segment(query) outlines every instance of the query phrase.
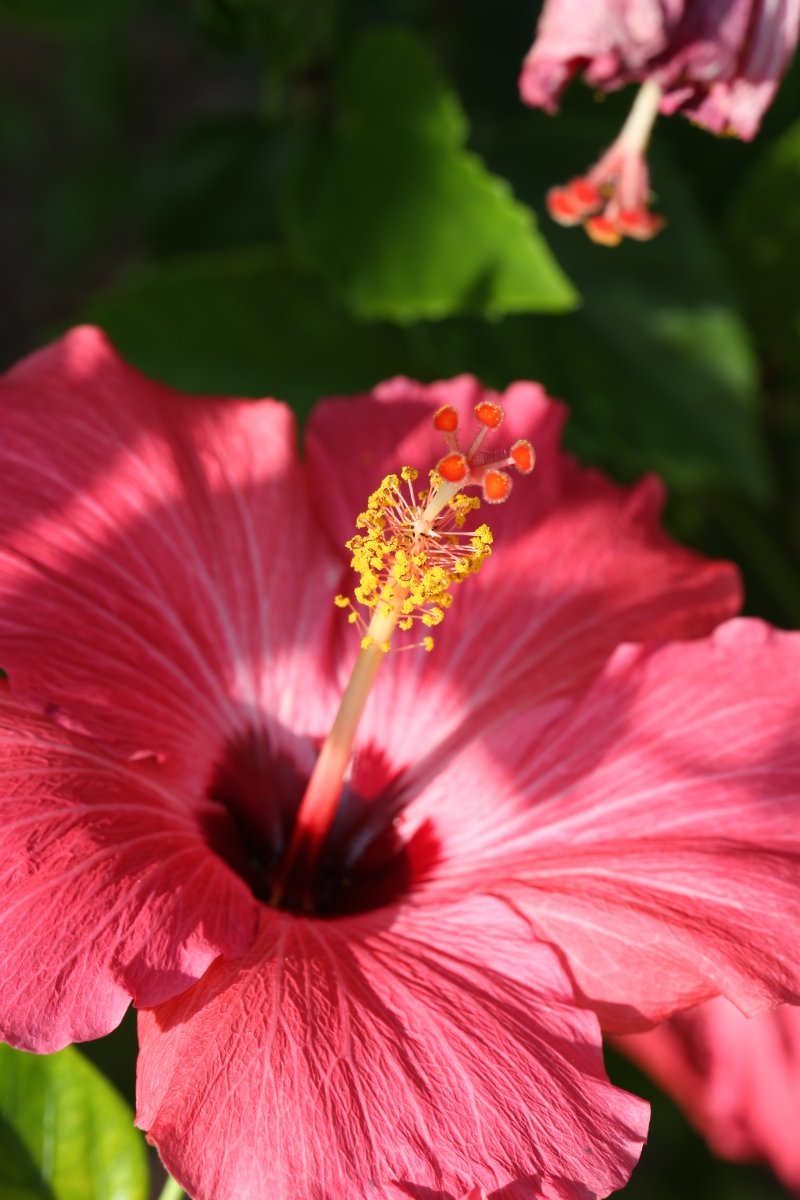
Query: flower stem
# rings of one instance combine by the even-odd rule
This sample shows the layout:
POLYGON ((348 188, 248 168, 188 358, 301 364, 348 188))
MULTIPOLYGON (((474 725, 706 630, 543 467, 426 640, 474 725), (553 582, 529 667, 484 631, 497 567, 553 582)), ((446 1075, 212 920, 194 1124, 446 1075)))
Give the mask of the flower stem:
POLYGON ((184 1190, 181 1186, 173 1177, 167 1175, 167 1178, 158 1200, 180 1200, 186 1196, 184 1190))

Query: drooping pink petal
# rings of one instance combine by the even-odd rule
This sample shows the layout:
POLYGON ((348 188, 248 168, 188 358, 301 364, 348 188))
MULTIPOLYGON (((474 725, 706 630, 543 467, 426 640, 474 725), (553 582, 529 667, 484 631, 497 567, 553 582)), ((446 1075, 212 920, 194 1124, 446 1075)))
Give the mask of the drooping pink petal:
POLYGON ((800 16, 799 0, 647 0, 547 0, 520 78, 522 100, 553 113, 566 84, 580 71, 590 86, 610 91, 632 82, 653 81, 662 91, 661 112, 681 111, 716 133, 733 132, 747 140, 755 135, 797 45, 800 16))
POLYGON ((320 921, 280 914, 267 915, 253 952, 238 963, 219 961, 191 991, 141 1016, 137 1118, 172 1173, 197 1200, 321 1200, 328 1197, 368 1200, 393 1184, 410 1197, 457 1196, 478 1186, 489 1192, 519 1182, 507 1195, 576 1198, 604 1195, 627 1180, 644 1136, 647 1115, 641 1102, 610 1087, 603 1074, 594 1016, 575 1009, 564 974, 551 950, 534 942, 526 924, 495 901, 478 899, 424 920, 390 909, 344 920, 320 921))
POLYGON ((296 736, 326 724, 324 653, 330 598, 338 571, 310 519, 289 410, 271 401, 223 403, 182 395, 144 378, 120 360, 97 329, 78 329, 0 379, 0 465, 4 496, 0 524, 0 654, 14 692, 72 729, 88 732, 125 756, 155 755, 189 782, 204 783, 210 756, 230 734, 244 730, 268 713, 270 741, 279 744, 288 729, 296 736), (305 691, 286 686, 287 674, 309 680, 305 691))
POLYGON ((800 741, 800 635, 775 632, 756 620, 724 624, 709 640, 653 648, 622 647, 585 698, 544 727, 533 714, 494 731, 491 740, 471 747, 438 774, 425 762, 397 785, 409 801, 399 833, 407 838, 429 821, 439 846, 439 862, 417 886, 418 899, 470 887, 508 896, 528 916, 542 937, 560 948, 580 990, 609 1030, 631 1031, 719 993, 747 1012, 800 996, 800 741))
POLYGON ((789 1005, 747 1019, 724 999, 716 999, 683 1014, 649 1032, 617 1039, 617 1046, 648 1072, 678 1103, 718 1156, 736 1161, 761 1161, 767 1163, 789 1188, 800 1192, 800 1142, 797 1129, 797 1114, 800 1107, 800 1009, 789 1005))
POLYGON ((257 927, 257 907, 246 885, 208 848, 203 825, 222 819, 221 813, 167 785, 158 771, 146 764, 125 764, 106 755, 98 746, 19 706, 4 687, 0 689, 0 1038, 29 1050, 48 1053, 70 1042, 103 1036, 118 1024, 130 1002, 152 1004, 171 996, 195 981, 220 953, 241 954, 250 946, 257 927))
POLYGON ((535 42, 525 60, 520 78, 520 91, 526 103, 554 112, 563 91, 575 74, 589 66, 595 86, 620 86, 623 73, 640 71, 666 48, 669 34, 686 6, 686 0, 549 0, 544 6, 537 29, 535 42))
POLYGON ((703 4, 689 3, 664 61, 656 64, 656 78, 666 90, 661 110, 667 113, 679 110, 715 133, 732 133, 749 140, 758 132, 764 113, 771 104, 796 47, 800 28, 800 2, 794 0, 705 0, 703 4))
POLYGON ((502 401, 507 415, 495 441, 504 448, 523 436, 534 442, 538 461, 532 476, 517 479, 508 503, 481 508, 480 516, 494 531, 493 555, 477 575, 455 589, 454 605, 435 635, 435 671, 427 655, 396 655, 378 683, 363 724, 362 744, 379 743, 390 748, 395 772, 453 740, 458 746, 533 707, 579 690, 594 676, 620 641, 702 635, 739 609, 740 593, 736 571, 728 564, 710 562, 670 542, 660 529, 662 490, 653 478, 628 491, 611 484, 596 471, 584 471, 557 447, 563 412, 535 385, 517 384, 501 396, 485 392, 474 378, 427 386, 400 379, 379 386, 371 399, 334 400, 318 406, 308 425, 308 461, 320 517, 339 546, 354 532, 356 516, 383 475, 407 464, 426 472, 442 453, 442 440, 431 427, 432 413, 446 403, 459 409, 462 429, 469 432, 472 408, 484 396, 502 401), (333 449, 346 444, 361 470, 343 471, 333 449))

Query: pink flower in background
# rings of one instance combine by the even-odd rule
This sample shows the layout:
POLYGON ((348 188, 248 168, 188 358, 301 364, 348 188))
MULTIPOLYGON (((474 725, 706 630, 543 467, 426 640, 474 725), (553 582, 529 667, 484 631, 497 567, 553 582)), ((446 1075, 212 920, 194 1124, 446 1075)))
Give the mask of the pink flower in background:
POLYGON ((587 174, 549 192, 548 206, 552 216, 563 224, 582 224, 595 240, 615 245, 623 236, 650 238, 663 222, 649 212, 649 181, 645 153, 656 114, 682 112, 715 133, 731 133, 748 140, 754 137, 796 47, 800 25, 800 0, 546 0, 533 45, 525 60, 520 80, 521 97, 529 104, 554 112, 561 93, 579 71, 591 87, 609 91, 637 81, 643 85, 630 119, 618 139, 587 174))
POLYGON ((623 1186, 638 1155, 646 1120, 641 1103, 611 1087, 602 1070, 599 1029, 631 1032, 720 993, 748 1012, 799 996, 800 840, 796 819, 800 638, 729 617, 740 603, 735 571, 676 547, 659 531, 660 488, 652 479, 626 491, 579 467, 557 447, 562 413, 535 384, 509 388, 499 456, 530 436, 539 455, 535 476, 517 483, 510 504, 490 510, 495 550, 478 575, 465 580, 429 654, 414 649, 387 655, 366 706, 333 823, 313 864, 285 865, 360 641, 331 599, 351 587, 347 541, 369 492, 403 463, 424 470, 443 454, 431 417, 443 406, 466 426, 475 406, 494 412, 498 400, 469 378, 428 386, 395 379, 367 397, 322 403, 309 420, 305 460, 297 459, 291 415, 281 404, 187 398, 138 376, 91 330, 80 330, 15 369, 0 382, 4 499, 0 511, 0 659, 9 679, 0 693, 0 774, 3 780, 0 1031, 5 1039, 38 1052, 110 1031, 131 1000, 141 1009, 138 1118, 174 1175, 197 1200, 306 1200, 313 1196, 586 1200, 623 1186))
POLYGON ((582 225, 592 240, 601 245, 617 246, 625 236, 641 241, 648 240, 663 228, 664 220, 649 210, 650 194, 649 170, 645 153, 660 99, 660 91, 651 83, 645 83, 640 90, 625 124, 614 142, 585 176, 574 178, 566 186, 550 188, 545 199, 551 217, 564 226, 582 225))
POLYGON ((800 1108, 800 1009, 787 1006, 747 1019, 725 1000, 716 999, 676 1017, 648 1033, 617 1039, 617 1046, 649 1073, 678 1103, 718 1156, 736 1161, 759 1161, 768 1164, 789 1188, 800 1192, 800 1141, 798 1123, 800 1108))

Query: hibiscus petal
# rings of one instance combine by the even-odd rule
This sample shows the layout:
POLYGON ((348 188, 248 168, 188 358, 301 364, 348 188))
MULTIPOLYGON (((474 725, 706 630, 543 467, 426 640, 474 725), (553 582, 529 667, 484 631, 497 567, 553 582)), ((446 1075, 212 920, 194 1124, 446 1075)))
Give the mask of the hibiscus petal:
POLYGON ((757 0, 706 0, 701 4, 687 5, 686 14, 676 29, 671 52, 653 75, 667 91, 661 111, 672 112, 679 108, 696 122, 717 133, 733 133, 745 139, 752 139, 758 131, 765 111, 770 105, 797 45, 800 10, 797 0, 778 0, 770 5, 757 0))
POLYGON ((563 91, 575 74, 582 70, 587 85, 610 91, 630 83, 651 79, 664 91, 661 112, 683 111, 695 121, 718 133, 731 132, 748 139, 754 137, 797 45, 800 7, 795 0, 778 0, 768 4, 760 0, 652 0, 547 0, 520 77, 520 90, 523 101, 553 113, 563 91))
POLYGON ((797 1114, 800 1101, 800 1009, 788 1005, 747 1019, 725 1000, 717 999, 683 1014, 649 1032, 617 1039, 615 1045, 646 1070, 677 1102, 719 1156, 737 1161, 765 1161, 790 1189, 800 1191, 800 1143, 797 1136, 797 1114))
POLYGON ((334 1197, 362 1200, 395 1192, 440 1200, 479 1188, 506 1196, 587 1197, 606 1194, 626 1181, 644 1138, 646 1110, 642 1102, 611 1087, 603 1074, 594 1016, 576 1009, 564 974, 551 950, 533 941, 528 926, 496 901, 484 899, 424 916, 387 910, 337 922, 270 914, 250 955, 239 963, 217 962, 192 990, 140 1017, 139 1120, 170 1170, 197 1200, 327 1200, 334 1197))
POLYGON ((581 991, 609 1030, 630 1031, 719 993, 747 1012, 800 996, 800 824, 797 817, 800 788, 800 635, 777 632, 755 620, 727 622, 709 640, 654 648, 622 647, 587 696, 544 730, 517 720, 487 746, 474 748, 407 810, 408 826, 432 820, 440 848, 438 886, 459 887, 466 882, 511 896, 547 940, 560 948, 581 991), (462 784, 480 777, 481 790, 462 784))
POLYGON ((525 60, 519 82, 522 99, 529 104, 554 113, 562 93, 575 74, 586 67, 594 85, 612 88, 638 77, 638 73, 666 49, 671 31, 687 0, 670 0, 667 6, 660 0, 547 0, 542 11, 533 45, 525 60))
POLYGON ((220 953, 241 954, 250 946, 257 927, 257 907, 246 885, 207 848, 202 819, 213 817, 166 786, 152 768, 115 762, 96 746, 27 711, 0 690, 0 863, 0 1038, 29 1050, 48 1053, 70 1042, 103 1036, 118 1024, 131 1000, 150 1005, 175 994, 196 980, 220 953))
POLYGON ((205 782, 210 758, 228 735, 244 731, 260 711, 270 711, 273 724, 300 732, 324 723, 320 671, 329 601, 339 572, 310 520, 289 410, 273 402, 225 402, 185 396, 149 381, 123 363, 96 329, 78 329, 0 379, 0 463, 4 492, 0 529, 0 640, 2 660, 14 692, 73 729, 90 734, 126 756, 154 754, 197 783, 205 782), (302 692, 285 686, 288 670, 320 683, 302 692))

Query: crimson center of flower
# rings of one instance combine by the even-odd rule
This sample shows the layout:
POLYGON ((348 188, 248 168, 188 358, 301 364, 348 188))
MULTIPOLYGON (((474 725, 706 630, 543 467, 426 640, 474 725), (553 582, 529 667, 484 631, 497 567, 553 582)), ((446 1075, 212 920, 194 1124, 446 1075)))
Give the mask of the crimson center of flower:
POLYGON ((361 649, 329 733, 307 779, 288 761, 275 763, 252 734, 228 750, 209 787, 209 798, 220 801, 232 816, 247 851, 222 850, 262 899, 276 907, 330 914, 381 907, 407 888, 420 865, 435 858, 435 843, 429 831, 419 830, 412 844, 402 845, 396 836, 391 805, 365 800, 354 793, 347 778, 358 726, 378 670, 390 650, 433 649, 431 630, 441 623, 454 598, 450 589, 476 572, 491 553, 492 535, 485 523, 467 530, 468 516, 481 505, 478 497, 464 494, 466 487, 481 487, 484 501, 494 504, 506 501, 513 485, 507 466, 527 475, 534 467, 534 451, 529 441, 518 439, 506 454, 486 455, 482 448, 487 435, 501 425, 505 414, 498 403, 484 399, 474 408, 477 429, 467 449, 460 445, 457 410, 448 405, 437 410, 432 423, 445 440, 447 450, 430 473, 430 487, 416 492, 417 472, 407 467, 383 480, 356 521, 358 533, 347 543, 359 581, 352 596, 336 596, 336 603, 361 632, 361 649), (424 636, 396 647, 394 643, 421 626, 424 636), (264 823, 265 788, 272 824, 264 823))

